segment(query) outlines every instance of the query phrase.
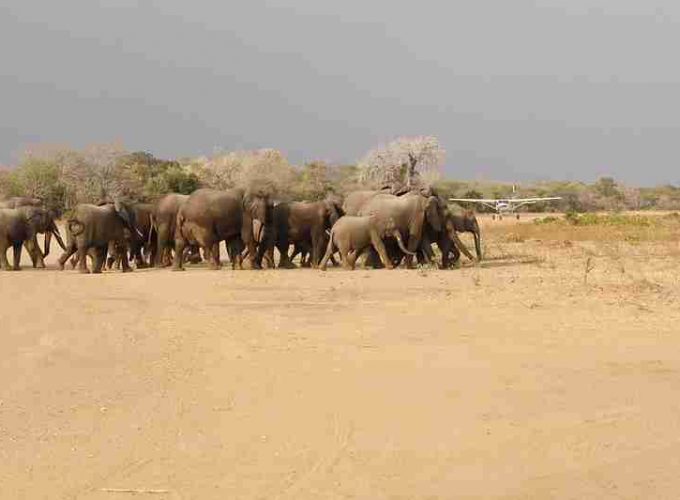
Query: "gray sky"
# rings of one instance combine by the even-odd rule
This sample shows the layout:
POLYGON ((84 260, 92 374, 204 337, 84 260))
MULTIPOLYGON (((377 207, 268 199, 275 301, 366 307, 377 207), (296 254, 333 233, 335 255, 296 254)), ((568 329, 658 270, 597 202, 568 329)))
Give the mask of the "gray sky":
POLYGON ((680 2, 656 0, 475 0, 421 1, 373 0, 286 0, 282 1, 130 0, 1 0, 0 15, 0 163, 14 163, 26 144, 63 143, 78 147, 95 142, 121 141, 129 150, 145 149, 161 157, 209 154, 215 150, 271 147, 283 150, 294 163, 318 158, 334 162, 353 162, 372 147, 401 135, 436 135, 447 150, 447 176, 470 179, 527 180, 538 179, 594 179, 606 173, 633 184, 679 183, 680 105, 680 66, 676 60, 680 41, 680 2))

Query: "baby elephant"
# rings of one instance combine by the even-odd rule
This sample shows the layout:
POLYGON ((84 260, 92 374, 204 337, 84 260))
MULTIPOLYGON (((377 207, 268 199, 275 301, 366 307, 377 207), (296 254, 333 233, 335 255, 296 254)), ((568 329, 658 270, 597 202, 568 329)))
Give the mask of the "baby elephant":
POLYGON ((372 214, 371 216, 343 216, 333 225, 325 254, 320 264, 321 270, 325 270, 328 261, 336 248, 340 251, 343 269, 354 269, 356 261, 363 251, 372 245, 386 267, 390 269, 394 267, 391 260, 388 256, 382 239, 386 237, 395 238, 402 252, 411 255, 415 255, 405 247, 400 233, 393 218, 380 218, 372 214))

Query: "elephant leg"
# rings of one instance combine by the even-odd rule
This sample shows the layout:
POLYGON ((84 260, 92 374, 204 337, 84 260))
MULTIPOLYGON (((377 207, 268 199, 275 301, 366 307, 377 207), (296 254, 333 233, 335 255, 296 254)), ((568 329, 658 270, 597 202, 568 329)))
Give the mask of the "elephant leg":
POLYGON ((318 267, 321 258, 322 246, 323 246, 325 233, 322 228, 319 232, 312 232, 311 262, 311 267, 316 268, 318 267))
MULTIPOLYGON (((411 235, 409 238, 407 248, 410 251, 415 253, 417 250, 420 242, 419 239, 411 235)), ((414 269, 413 260, 413 255, 405 255, 405 264, 408 269, 414 269)))
POLYGON ((393 264, 388 255, 384 244, 377 231, 373 230, 371 232, 371 243, 372 245, 379 255, 382 262, 386 268, 390 269, 394 268, 393 264))
POLYGON ((143 245, 138 242, 132 246, 131 251, 131 256, 134 256, 135 266, 139 269, 147 267, 146 261, 142 253, 143 245))
POLYGON ((221 268, 220 255, 220 243, 219 241, 210 245, 210 261, 209 268, 213 270, 217 270, 221 268))
POLYGON ((175 242, 175 254, 173 262, 173 271, 180 271, 184 270, 184 256, 186 244, 185 240, 182 238, 177 238, 175 242))
POLYGON ((266 259, 268 267, 272 269, 276 268, 274 257, 274 246, 270 246, 267 250, 264 258, 266 259))
POLYGON ((4 245, 0 245, 0 269, 9 270, 10 268, 9 262, 8 262, 6 254, 8 249, 8 246, 4 245))
MULTIPOLYGON (((64 270, 64 266, 68 259, 76 253, 76 246, 72 243, 70 243, 66 250, 62 254, 58 260, 58 265, 60 270, 64 270)), ((74 264, 71 268, 75 268, 74 264)))
POLYGON ((122 269, 122 273, 132 272, 133 270, 130 266, 127 252, 124 251, 120 253, 119 258, 119 264, 122 269))
POLYGON ((364 267, 371 267, 377 269, 384 267, 380 259, 376 249, 372 246, 368 249, 368 254, 364 262, 364 267))
POLYGON ((336 242, 342 261, 342 268, 346 270, 354 270, 356 261, 358 254, 351 249, 348 242, 342 241, 336 242))
POLYGON ((90 272, 87 266, 88 247, 84 245, 79 245, 77 250, 78 268, 80 273, 86 274, 90 272))
POLYGON ((35 237, 24 241, 24 247, 26 248, 27 252, 31 258, 33 267, 43 269, 46 268, 43 255, 37 242, 37 240, 35 237))
POLYGON ((92 274, 98 274, 102 273, 103 268, 106 260, 107 260, 107 254, 108 250, 107 245, 101 245, 93 248, 94 255, 93 267, 92 274))
POLYGON ((293 257, 289 257, 288 253, 289 249, 289 245, 287 241, 279 241, 276 246, 280 254, 280 258, 278 267, 280 268, 291 269, 297 267, 291 260, 296 256, 293 253, 293 257))
POLYGON ((13 265, 12 269, 15 271, 19 271, 20 269, 20 264, 22 247, 22 243, 20 242, 18 243, 14 243, 13 246, 13 265))

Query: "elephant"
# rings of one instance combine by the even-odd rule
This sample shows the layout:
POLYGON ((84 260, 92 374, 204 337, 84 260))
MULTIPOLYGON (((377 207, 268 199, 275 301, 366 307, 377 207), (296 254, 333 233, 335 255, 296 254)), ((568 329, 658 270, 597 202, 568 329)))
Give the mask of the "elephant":
POLYGON ((359 215, 360 210, 365 203, 372 198, 380 193, 380 191, 370 190, 364 190, 360 191, 354 191, 347 194, 344 201, 342 208, 345 214, 355 216, 359 215))
MULTIPOLYGON (((437 243, 441 253, 441 261, 440 268, 447 269, 453 266, 458 260, 462 251, 470 260, 474 260, 474 258, 465 245, 459 238, 457 233, 463 230, 463 225, 462 216, 454 213, 447 207, 444 211, 443 220, 444 221, 441 230, 437 231, 428 224, 425 225, 420 249, 418 251, 418 256, 419 262, 424 262, 431 261, 434 257, 431 246, 433 242, 437 243), (449 257, 453 253, 453 260, 449 257)), ((481 250, 479 246, 479 241, 476 236, 476 244, 478 260, 481 260, 481 250)), ((473 214, 470 214, 477 226, 477 237, 479 233, 479 228, 473 214)))
POLYGON ((155 266, 172 265, 168 262, 175 244, 175 231, 177 214, 181 206, 189 199, 189 195, 172 193, 164 196, 156 202, 151 218, 157 239, 155 259, 151 264, 155 266))
POLYGON ((0 267, 10 270, 6 255, 8 247, 12 247, 14 251, 14 258, 12 270, 20 270, 21 246, 25 246, 34 263, 34 267, 45 268, 44 257, 49 254, 51 238, 53 234, 61 247, 65 247, 58 228, 55 223, 53 212, 32 206, 24 206, 14 209, 0 209, 0 267), (37 242, 37 236, 40 232, 45 234, 44 247, 44 255, 40 249, 37 242))
MULTIPOLYGON (((447 224, 452 224, 454 230, 459 233, 462 232, 468 232, 473 234, 476 254, 478 262, 482 260, 481 233, 477 219, 473 211, 467 210, 461 214, 459 213, 451 213, 447 218, 447 224)), ((460 259, 460 253, 458 250, 457 245, 454 245, 451 250, 453 254, 452 264, 454 264, 460 259)))
POLYGON ((247 190, 237 188, 224 191, 209 189, 200 189, 194 192, 178 211, 175 232, 175 255, 173 265, 173 270, 183 270, 184 250, 188 244, 196 244, 210 253, 210 269, 217 269, 221 266, 219 244, 222 240, 228 244, 232 240, 240 237, 248 253, 252 268, 261 268, 261 255, 256 254, 256 243, 253 228, 253 220, 257 220, 264 224, 264 232, 272 221, 273 206, 266 191, 262 189, 251 189, 247 190))
POLYGON ((0 200, 0 208, 17 208, 29 206, 36 207, 43 207, 43 202, 40 198, 24 197, 13 197, 6 200, 0 200))
POLYGON ((402 251, 408 255, 413 256, 414 252, 409 251, 405 246, 395 220, 391 217, 379 217, 375 215, 368 216, 342 216, 332 228, 326 250, 319 266, 321 270, 325 270, 328 262, 336 247, 339 251, 344 269, 354 269, 357 258, 370 246, 378 253, 385 267, 390 269, 394 267, 391 260, 387 254, 383 241, 385 237, 395 238, 402 251))
POLYGON ((265 244, 258 249, 259 255, 269 254, 269 258, 273 263, 273 250, 275 246, 279 250, 280 256, 279 267, 288 268, 295 268, 288 253, 290 244, 295 245, 295 249, 311 249, 311 266, 319 265, 327 238, 326 232, 344 213, 341 207, 342 203, 338 197, 329 196, 324 201, 308 202, 281 202, 274 205, 273 212, 273 220, 270 228, 265 233, 264 238, 265 244))
POLYGON ((157 241, 155 229, 152 223, 153 219, 154 206, 150 204, 140 203, 130 204, 136 231, 132 231, 126 230, 127 247, 123 248, 112 248, 116 245, 112 242, 109 248, 109 255, 106 266, 110 269, 115 261, 120 264, 121 253, 129 250, 129 261, 134 259, 137 269, 147 267, 147 263, 144 253, 148 254, 150 263, 155 262, 156 258, 157 241))
POLYGON ((400 196, 385 194, 376 194, 366 200, 359 210, 359 215, 374 215, 380 219, 392 218, 402 237, 408 242, 406 246, 410 253, 406 254, 406 264, 408 268, 413 268, 413 256, 420 245, 423 234, 423 230, 426 224, 436 231, 442 231, 444 206, 441 200, 436 195, 425 196, 417 192, 409 192, 400 196))
MULTIPOLYGON (((89 273, 86 260, 88 252, 93 251, 94 258, 93 273, 101 273, 106 257, 111 242, 119 248, 127 248, 126 231, 136 233, 141 239, 141 235, 135 227, 134 212, 129 204, 118 201, 113 203, 101 205, 80 204, 76 206, 71 217, 67 220, 67 229, 68 241, 67 248, 59 259, 59 267, 62 271, 66 262, 71 256, 77 252, 78 267, 81 273, 89 273)), ((126 252, 120 252, 123 273, 131 271, 126 252)))

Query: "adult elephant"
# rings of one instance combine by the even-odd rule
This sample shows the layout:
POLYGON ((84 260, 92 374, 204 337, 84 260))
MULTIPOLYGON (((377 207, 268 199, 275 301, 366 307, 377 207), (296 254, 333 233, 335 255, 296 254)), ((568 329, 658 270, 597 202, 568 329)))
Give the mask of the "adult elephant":
MULTIPOLYGON (((411 253, 415 253, 421 243, 424 227, 426 223, 436 231, 442 231, 443 208, 440 199, 436 196, 426 196, 416 192, 412 192, 399 196, 388 194, 376 194, 365 201, 359 210, 359 216, 373 215, 380 219, 392 218, 403 239, 409 243, 405 246, 411 253)), ((406 264, 409 268, 413 267, 413 255, 406 254, 406 264)))
POLYGON ((184 248, 190 244, 196 244, 210 255, 212 270, 221 267, 219 243, 224 240, 228 246, 232 240, 240 237, 246 249, 253 268, 261 268, 261 255, 256 253, 256 243, 253 228, 253 219, 263 223, 265 232, 272 219, 272 204, 265 190, 255 189, 246 190, 237 188, 224 191, 209 189, 200 189, 194 192, 178 211, 175 232, 175 254, 173 266, 174 270, 183 270, 184 248))
POLYGON ((357 216, 359 213, 363 205, 369 200, 380 193, 380 191, 372 190, 361 190, 351 192, 346 195, 342 208, 346 215, 357 216))
MULTIPOLYGON (((93 273, 101 273, 110 243, 121 249, 127 248, 126 232, 139 234, 135 226, 134 212, 129 204, 116 201, 113 203, 101 205, 80 204, 76 206, 71 217, 67 220, 67 229, 68 243, 65 251, 59 259, 59 266, 63 271, 65 262, 77 252, 78 267, 81 273, 89 273, 86 257, 91 250, 94 257, 93 273)), ((127 253, 123 251, 121 255, 121 261, 123 272, 128 272, 132 270, 128 262, 127 253)))
POLYGON ((24 197, 13 197, 6 200, 0 200, 0 208, 17 208, 30 206, 35 207, 43 207, 43 202, 40 198, 24 197))
POLYGON ((157 201, 152 215, 152 223, 155 229, 156 237, 156 254, 152 265, 159 266, 168 265, 175 245, 175 232, 177 216, 179 210, 189 198, 189 195, 171 193, 164 196, 157 201))
POLYGON ((269 255, 269 259, 273 262, 273 252, 274 246, 278 249, 280 256, 279 267, 288 268, 295 268, 289 255, 289 247, 291 243, 298 249, 311 249, 311 266, 318 266, 327 240, 326 230, 329 230, 344 213, 342 207, 342 202, 338 197, 330 196, 323 201, 309 202, 283 202, 275 204, 273 210, 273 220, 271 226, 265 233, 265 244, 259 247, 260 260, 266 251, 269 255))
POLYGON ((147 267, 147 262, 145 254, 149 254, 149 264, 156 261, 157 247, 157 242, 156 231, 153 224, 153 216, 155 209, 154 205, 146 203, 136 203, 131 205, 136 231, 130 233, 129 245, 130 259, 134 259, 137 268, 147 267))
POLYGON ((29 206, 24 206, 13 209, 0 209, 0 267, 7 269, 20 270, 21 250, 23 244, 34 262, 34 267, 45 268, 44 257, 49 254, 51 237, 54 235, 61 247, 66 248, 54 220, 54 214, 46 209, 29 206), (45 234, 44 249, 44 255, 37 244, 37 236, 40 232, 45 234), (6 254, 9 247, 13 247, 13 266, 10 267, 6 254))

